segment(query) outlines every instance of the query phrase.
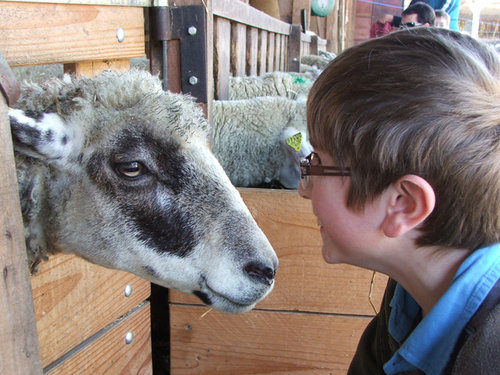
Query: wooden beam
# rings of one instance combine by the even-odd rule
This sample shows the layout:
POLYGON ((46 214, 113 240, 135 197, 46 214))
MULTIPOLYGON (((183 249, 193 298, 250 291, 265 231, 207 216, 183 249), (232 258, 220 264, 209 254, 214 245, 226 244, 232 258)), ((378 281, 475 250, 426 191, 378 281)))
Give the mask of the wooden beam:
POLYGON ((301 27, 298 25, 292 25, 292 28, 287 47, 288 48, 287 55, 287 71, 294 72, 300 72, 301 40, 301 27))
POLYGON ((227 0, 212 1, 212 7, 213 15, 231 20, 238 23, 246 24, 246 25, 266 30, 270 32, 288 35, 290 32, 290 24, 281 21, 240 1, 227 0))
MULTIPOLYGON (((0 209, 2 213, 0 217, 0 269, 1 273, 0 306, 0 374, 18 375, 27 374, 42 374, 42 367, 38 344, 33 301, 31 297, 31 288, 27 263, 24 235, 13 150, 7 104, 4 97, 0 92, 0 209)), ((0 57, 0 64, 7 68, 4 59, 0 57)))
POLYGON ((216 17, 214 20, 214 74, 215 98, 221 100, 227 100, 229 95, 230 58, 231 28, 230 21, 224 18, 216 17))
POLYGON ((259 30, 255 28, 251 28, 247 33, 247 39, 246 46, 247 50, 246 55, 247 55, 246 62, 246 74, 250 76, 257 76, 258 56, 258 48, 259 34, 259 30))
POLYGON ((338 23, 338 2, 335 2, 334 10, 327 16, 326 23, 326 35, 327 45, 326 50, 335 53, 337 52, 338 38, 337 21, 338 23))
POLYGON ((267 57, 267 70, 268 72, 272 72, 276 70, 274 62, 275 60, 274 55, 276 51, 275 44, 276 34, 272 33, 269 33, 268 36, 267 57))
POLYGON ((13 2, 0 1, 0 49, 11 66, 32 65, 59 63, 70 63, 94 60, 108 60, 138 57, 143 57, 145 53, 144 20, 142 7, 126 7, 56 4, 13 2), (121 28, 124 32, 124 39, 120 42, 116 32, 121 28))
POLYGON ((312 55, 318 55, 319 51, 319 47, 318 40, 319 39, 317 35, 313 35, 311 36, 310 53, 312 55))
POLYGON ((237 23, 232 23, 231 28, 231 70, 234 76, 244 76, 246 72, 245 70, 246 62, 246 44, 247 40, 246 35, 247 26, 243 24, 237 23))
POLYGON ((345 0, 339 0, 338 21, 337 28, 338 26, 338 53, 340 53, 345 49, 346 45, 346 24, 346 4, 345 0))
POLYGON ((281 64, 282 39, 280 34, 276 34, 275 39, 275 52, 274 57, 275 61, 274 62, 275 70, 278 71, 283 71, 281 64))
POLYGON ((268 36, 268 32, 264 30, 260 30, 259 32, 258 49, 258 75, 261 76, 268 72, 267 65, 267 56, 268 36))

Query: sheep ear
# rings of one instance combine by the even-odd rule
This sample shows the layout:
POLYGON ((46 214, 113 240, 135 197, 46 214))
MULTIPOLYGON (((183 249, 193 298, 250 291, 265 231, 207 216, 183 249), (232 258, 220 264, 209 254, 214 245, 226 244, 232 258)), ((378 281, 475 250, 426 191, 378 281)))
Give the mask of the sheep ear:
POLYGON ((15 150, 20 153, 35 158, 47 160, 57 160, 66 159, 73 150, 76 138, 71 128, 67 126, 61 117, 55 113, 44 113, 36 117, 30 117, 24 111, 16 109, 9 109, 9 113, 11 128, 15 150))
POLYGON ((285 160, 280 170, 279 179, 280 183, 285 187, 291 189, 297 188, 300 177, 300 160, 311 153, 313 149, 307 138, 306 134, 304 132, 300 132, 293 127, 288 127, 283 130, 281 137, 283 146, 285 150, 285 160))
POLYGON ((296 160, 298 165, 301 159, 305 157, 310 154, 313 150, 312 146, 308 140, 307 133, 299 131, 293 127, 287 127, 282 133, 282 140, 284 140, 284 144, 286 151, 292 155, 296 160))

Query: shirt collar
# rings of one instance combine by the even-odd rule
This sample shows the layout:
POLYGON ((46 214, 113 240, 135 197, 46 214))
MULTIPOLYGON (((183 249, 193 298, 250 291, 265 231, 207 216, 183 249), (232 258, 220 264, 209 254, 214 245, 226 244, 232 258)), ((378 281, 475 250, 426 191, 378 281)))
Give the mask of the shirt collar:
POLYGON ((440 374, 445 368, 462 331, 496 282, 500 277, 500 243, 492 246, 474 251, 462 264, 455 275, 452 284, 425 318, 420 321, 415 328, 415 323, 421 313, 420 307, 407 291, 398 284, 391 302, 392 309, 389 319, 389 331, 395 340, 402 344, 400 348, 384 366, 385 372, 389 375, 404 371, 419 369, 429 375, 440 374))

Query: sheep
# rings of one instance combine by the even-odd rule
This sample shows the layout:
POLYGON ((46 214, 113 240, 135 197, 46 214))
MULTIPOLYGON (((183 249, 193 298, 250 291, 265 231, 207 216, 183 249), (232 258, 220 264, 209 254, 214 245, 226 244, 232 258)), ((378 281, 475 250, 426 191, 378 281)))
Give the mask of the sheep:
POLYGON ((305 55, 301 57, 301 64, 305 64, 309 66, 315 66, 322 71, 331 60, 324 56, 320 55, 305 55))
POLYGON ((309 77, 314 81, 318 77, 329 62, 335 58, 335 54, 325 51, 319 51, 319 55, 305 55, 301 57, 301 62, 300 69, 301 73, 309 77))
POLYGON ((293 100, 282 97, 258 97, 250 99, 221 101, 213 101, 213 116, 212 149, 234 186, 259 186, 277 181, 286 188, 293 189, 297 188, 300 176, 299 160, 312 152, 312 148, 307 140, 306 131, 306 120, 305 99, 293 100), (300 133, 298 144, 290 146, 287 142, 300 133))
POLYGON ((231 77, 229 81, 229 100, 233 100, 246 99, 263 96, 279 96, 292 99, 295 99, 301 96, 306 96, 312 86, 313 80, 304 75, 297 73, 274 72, 259 76, 231 77))
POLYGON ((272 290, 278 262, 275 252, 209 148, 209 127, 199 106, 188 96, 162 91, 160 81, 147 72, 134 70, 126 72, 105 72, 93 78, 54 80, 44 84, 27 83, 22 86, 22 94, 16 106, 9 110, 13 139, 28 258, 33 268, 50 253, 60 252, 73 253, 101 266, 128 271, 159 285, 194 294, 207 304, 222 311, 237 313, 250 310, 272 290))
POLYGON ((214 101, 213 110, 213 151, 235 186, 276 186, 276 185, 290 189, 296 189, 300 178, 299 161, 313 150, 308 140, 306 126, 306 97, 314 81, 306 75, 295 73, 273 72, 262 76, 230 77, 229 101, 214 101), (301 140, 296 150, 286 142, 299 133, 301 140))
POLYGON ((14 76, 19 83, 25 81, 41 83, 55 77, 59 78, 63 78, 64 69, 62 64, 49 64, 47 65, 40 65, 17 67, 13 67, 12 70, 14 76))

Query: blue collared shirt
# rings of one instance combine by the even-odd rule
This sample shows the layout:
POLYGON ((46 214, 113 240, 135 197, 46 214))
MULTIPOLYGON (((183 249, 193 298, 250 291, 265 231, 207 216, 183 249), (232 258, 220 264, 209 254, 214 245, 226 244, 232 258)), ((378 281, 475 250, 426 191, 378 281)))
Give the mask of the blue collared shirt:
POLYGON ((391 304, 392 309, 389 319, 389 331, 395 340, 402 344, 400 348, 384 366, 384 371, 389 375, 404 371, 419 369, 429 375, 437 375, 442 373, 445 368, 462 331, 500 277, 500 243, 492 246, 474 251, 460 266, 451 285, 425 318, 420 321, 415 328, 415 323, 421 313, 421 308, 404 288, 397 284, 391 304))

